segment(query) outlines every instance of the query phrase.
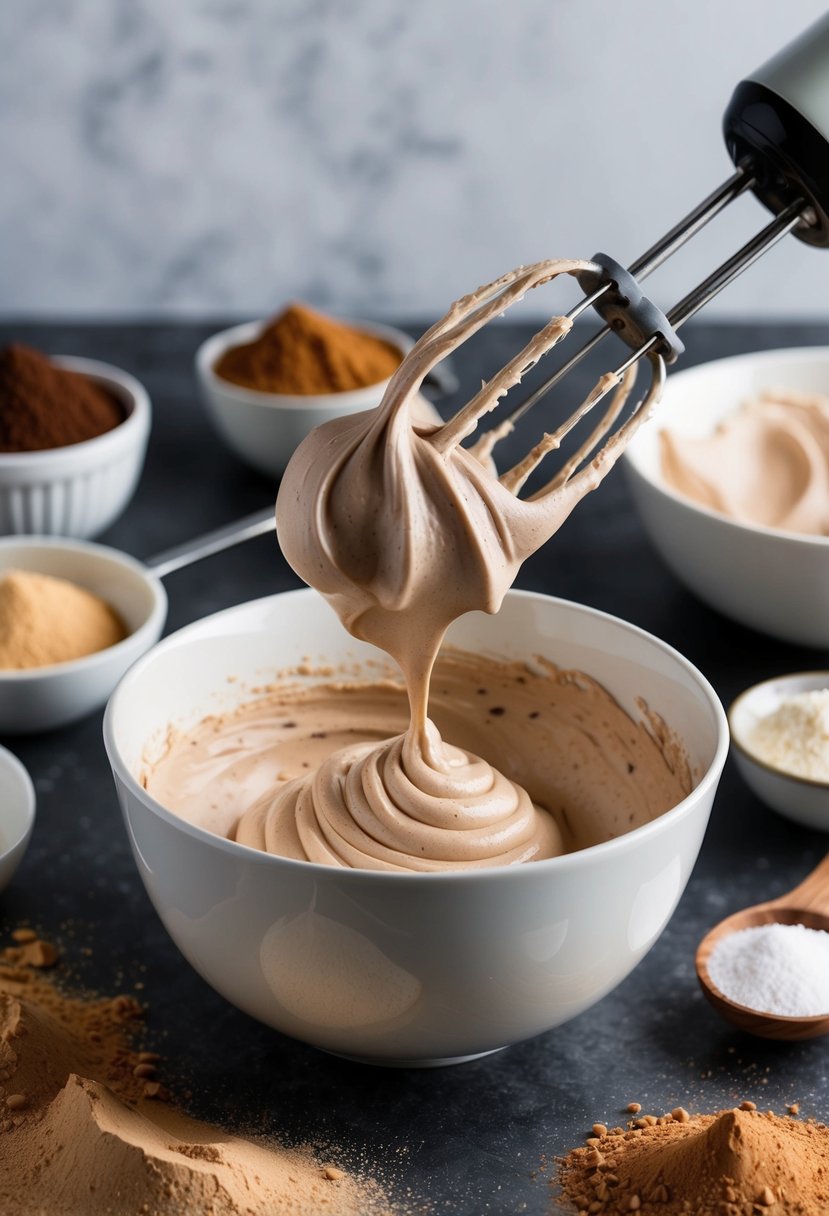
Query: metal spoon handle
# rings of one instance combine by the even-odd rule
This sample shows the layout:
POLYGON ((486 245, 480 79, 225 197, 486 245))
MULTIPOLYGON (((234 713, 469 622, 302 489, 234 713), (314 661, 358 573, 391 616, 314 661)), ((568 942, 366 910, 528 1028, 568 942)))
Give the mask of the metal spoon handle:
POLYGON ((829 852, 823 859, 794 890, 776 900, 770 901, 770 906, 789 907, 829 916, 829 852))
POLYGON ((240 543, 275 530, 274 506, 270 506, 179 545, 168 549, 147 560, 145 564, 160 579, 172 572, 240 543))

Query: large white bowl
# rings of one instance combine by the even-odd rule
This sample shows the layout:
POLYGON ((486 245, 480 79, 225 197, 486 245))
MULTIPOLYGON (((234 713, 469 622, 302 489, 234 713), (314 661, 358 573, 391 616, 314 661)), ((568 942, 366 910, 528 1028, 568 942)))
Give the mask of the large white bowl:
POLYGON ((28 772, 18 758, 5 748, 0 747, 0 892, 9 884, 27 849, 34 825, 36 800, 34 788, 28 772))
POLYGON ((58 367, 84 374, 114 396, 125 410, 125 420, 109 432, 75 444, 39 451, 0 454, 0 534, 36 534, 82 538, 94 537, 106 529, 122 512, 134 494, 143 466, 151 422, 150 400, 144 387, 131 375, 111 365, 93 359, 54 356, 52 360, 58 367))
POLYGON ((155 907, 179 949, 208 982, 234 1004, 278 1030, 332 1052, 386 1064, 437 1064, 482 1054, 554 1027, 591 1006, 626 976, 660 935, 685 887, 703 836, 729 742, 724 712, 709 683, 676 650, 631 625, 588 608, 535 594, 511 592, 498 616, 472 613, 452 626, 450 641, 465 648, 527 658, 540 654, 594 675, 636 716, 638 696, 663 715, 683 740, 698 777, 692 794, 662 817, 614 840, 573 854, 523 866, 464 873, 408 874, 345 870, 270 856, 193 827, 162 806, 141 786, 140 774, 147 756, 163 742, 171 721, 184 728, 244 697, 244 684, 256 685, 306 655, 335 663, 378 655, 372 648, 350 639, 321 597, 306 589, 244 604, 198 622, 165 639, 131 669, 112 697, 104 717, 105 742, 136 863, 155 907))
POLYGON ((0 669, 0 732, 14 734, 42 731, 66 725, 101 707, 130 664, 158 640, 166 620, 167 596, 158 578, 136 560, 112 548, 83 541, 29 536, 0 539, 0 576, 8 569, 31 571, 68 580, 101 597, 117 610, 129 632, 122 641, 98 652, 71 661, 23 670, 0 669))
POLYGON ((752 353, 715 361, 671 375, 653 417, 638 431, 623 456, 634 501, 654 545, 675 575, 703 600, 734 620, 787 641, 818 647, 829 646, 829 539, 734 522, 717 512, 691 502, 665 485, 661 476, 658 435, 663 427, 694 436, 708 435, 719 421, 764 390, 782 388, 829 394, 829 346, 752 353))
MULTIPOLYGON (((260 320, 235 326, 209 337, 199 348, 195 357, 196 374, 207 411, 220 436, 235 453, 259 471, 272 476, 280 476, 294 450, 312 429, 334 418, 374 408, 380 403, 389 379, 353 391, 297 396, 248 389, 224 379, 215 372, 215 365, 228 348, 255 341, 268 322, 260 320)), ((384 340, 405 355, 414 344, 410 336, 393 327, 361 321, 347 321, 352 327, 384 340)), ((438 414, 424 397, 421 404, 426 422, 440 422, 438 414)))

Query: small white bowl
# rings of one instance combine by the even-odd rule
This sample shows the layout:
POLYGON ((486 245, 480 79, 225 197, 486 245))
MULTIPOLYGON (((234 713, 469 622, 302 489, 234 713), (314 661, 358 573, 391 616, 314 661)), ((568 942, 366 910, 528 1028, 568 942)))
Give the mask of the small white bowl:
POLYGON ((0 892, 9 884, 23 857, 30 841, 35 819, 35 791, 28 773, 19 759, 6 749, 0 746, 0 892))
POLYGON ((588 608, 537 594, 510 592, 497 616, 472 612, 453 625, 448 641, 464 649, 532 660, 538 654, 596 676, 637 720, 641 714, 640 696, 683 740, 697 783, 689 796, 657 819, 609 842, 533 864, 459 873, 412 874, 349 870, 280 858, 229 841, 184 821, 152 798, 139 780, 144 764, 162 748, 171 722, 185 730, 208 713, 230 708, 252 694, 246 691, 306 656, 335 665, 377 658, 378 651, 349 637, 322 597, 306 589, 248 603, 199 621, 165 639, 131 669, 110 700, 104 723, 105 742, 138 871, 162 920, 186 959, 228 1000, 275 1029, 330 1051, 383 1064, 435 1065, 486 1053, 556 1026, 590 1007, 626 977, 664 929, 693 869, 729 744, 725 714, 711 686, 690 663, 664 643, 623 621, 588 608))
MULTIPOLYGON (((203 401, 219 435, 237 455, 262 473, 280 476, 295 449, 312 429, 334 418, 375 407, 380 403, 389 379, 356 390, 326 394, 293 396, 244 388, 218 376, 213 368, 227 349, 256 340, 268 321, 261 320, 235 326, 209 337, 199 348, 195 357, 195 367, 203 401)), ((414 344, 410 336, 392 327, 361 321, 349 321, 344 323, 387 342, 405 355, 414 344)), ((421 402, 425 421, 440 422, 438 414, 424 397, 421 402)))
POLYGON ((755 795, 770 808, 789 819, 810 828, 829 832, 829 783, 798 776, 770 764, 755 753, 750 742, 752 732, 760 719, 773 712, 784 698, 803 692, 829 688, 829 671, 814 671, 784 675, 767 680, 748 688, 735 699, 728 712, 734 756, 738 770, 755 795))
POLYGON ((146 390, 133 376, 111 365, 93 359, 54 356, 51 361, 59 367, 85 375, 112 394, 125 409, 125 419, 110 431, 79 443, 41 451, 0 454, 0 534, 32 534, 88 538, 103 532, 123 511, 135 491, 142 469, 150 430, 151 416, 150 401, 146 390))
POLYGON ((785 388, 829 395, 829 346, 753 353, 714 361, 671 375, 653 415, 632 440, 623 459, 633 497, 650 538, 668 566, 686 586, 708 604, 741 623, 787 641, 818 647, 829 646, 829 537, 810 536, 733 521, 674 492, 661 478, 658 431, 667 428, 693 436, 709 435, 720 421, 766 389, 785 388))
POLYGON ((121 642, 93 654, 67 662, 24 670, 0 669, 0 732, 12 734, 30 733, 59 727, 81 718, 102 706, 129 666, 159 639, 166 618, 167 596, 159 580, 138 562, 114 549, 92 543, 54 538, 21 537, 0 539, 0 574, 9 569, 33 571, 66 579, 102 597, 120 614, 130 633, 121 642))

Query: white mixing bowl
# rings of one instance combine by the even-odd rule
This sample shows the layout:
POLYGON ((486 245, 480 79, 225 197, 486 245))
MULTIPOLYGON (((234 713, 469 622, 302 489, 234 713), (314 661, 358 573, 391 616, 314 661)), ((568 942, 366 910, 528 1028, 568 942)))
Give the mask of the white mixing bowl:
POLYGON ((36 799, 34 787, 28 772, 19 759, 4 747, 0 747, 0 891, 4 890, 13 877, 27 849, 34 828, 36 799))
POLYGON ((743 624, 787 641, 818 647, 829 646, 829 537, 808 536, 762 526, 739 523, 679 495, 662 481, 658 435, 664 427, 693 436, 709 435, 718 423, 747 400, 769 389, 783 388, 829 395, 829 346, 753 353, 722 359, 672 374, 652 418, 634 436, 623 457, 633 497, 646 529, 659 553, 674 574, 705 602, 743 624))
POLYGON ((438 1064, 486 1053, 556 1026, 588 1008, 623 980, 663 931, 687 882, 699 849, 728 747, 726 717, 713 689, 676 650, 629 624, 585 607, 535 594, 511 592, 497 617, 473 612, 452 626, 449 641, 465 649, 528 658, 539 654, 597 677, 636 718, 638 696, 664 717, 684 742, 697 779, 694 790, 679 806, 623 837, 565 856, 521 866, 462 873, 402 874, 338 869, 266 855, 191 826, 156 802, 138 780, 145 758, 161 745, 171 722, 185 729, 207 714, 245 700, 244 684, 255 686, 305 656, 333 663, 378 656, 374 649, 351 639, 318 594, 305 589, 244 604, 193 624, 164 640, 134 665, 109 701, 104 724, 105 741, 138 870, 155 906, 178 947, 201 975, 231 1002, 277 1030, 333 1052, 385 1064, 438 1064))

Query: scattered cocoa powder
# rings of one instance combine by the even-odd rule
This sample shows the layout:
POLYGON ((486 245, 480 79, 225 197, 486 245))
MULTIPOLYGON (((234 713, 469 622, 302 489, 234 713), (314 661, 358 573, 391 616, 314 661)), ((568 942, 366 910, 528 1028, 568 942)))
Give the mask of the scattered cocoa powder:
POLYGON ((823 1124, 757 1111, 754 1103, 748 1101, 734 1109, 693 1116, 680 1107, 649 1122, 637 1119, 625 1129, 613 1129, 601 1141, 601 1161, 590 1144, 572 1149, 558 1164, 556 1207, 583 1216, 611 1216, 636 1211, 642 1216, 754 1216, 768 1212, 768 1216, 812 1216, 829 1211, 829 1129, 823 1124))
POLYGON ((0 1212, 23 1216, 111 1216, 128 1213, 144 1216, 185 1216, 209 1212, 217 1216, 390 1216, 398 1211, 375 1180, 354 1175, 328 1160, 320 1161, 311 1150, 256 1143, 189 1119, 166 1101, 163 1085, 154 1079, 160 1055, 135 1049, 134 1036, 144 1014, 141 1005, 127 994, 107 999, 64 992, 39 960, 58 951, 27 928, 13 933, 13 945, 0 952, 0 1212))
POLYGON ((255 342, 228 348, 214 365, 214 371, 221 378, 244 387, 266 392, 293 395, 325 394, 352 390, 380 382, 390 377, 402 361, 402 353, 395 347, 371 334, 358 330, 322 315, 303 305, 293 304, 267 324, 255 342))
POLYGON ((40 352, 16 342, 0 350, 0 452, 26 452, 64 447, 93 438, 111 430, 124 420, 125 412, 117 399, 87 376, 61 368, 40 352))

